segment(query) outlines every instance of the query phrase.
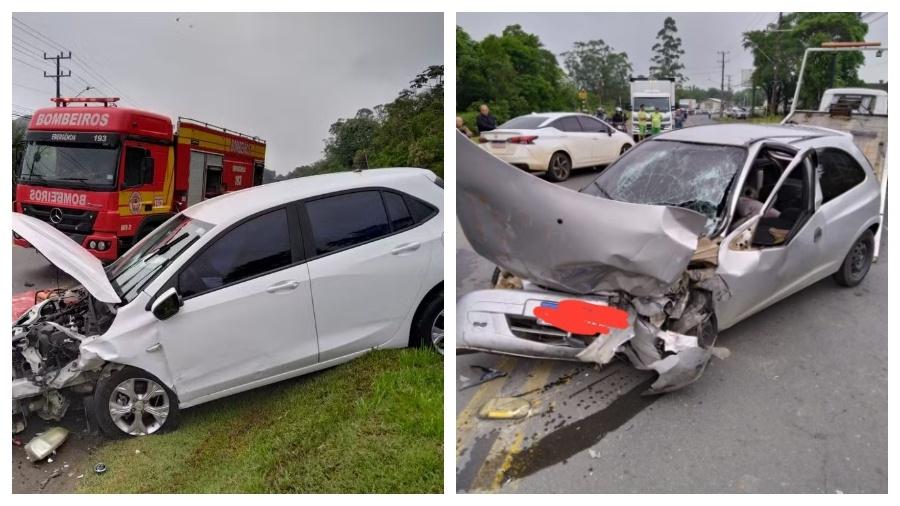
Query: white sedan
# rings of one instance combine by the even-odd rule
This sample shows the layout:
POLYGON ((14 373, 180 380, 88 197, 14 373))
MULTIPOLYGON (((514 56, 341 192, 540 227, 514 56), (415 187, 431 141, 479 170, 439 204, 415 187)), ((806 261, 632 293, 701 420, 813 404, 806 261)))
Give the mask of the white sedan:
POLYGON ((512 165, 531 172, 545 172, 550 180, 559 182, 568 179, 573 169, 605 165, 613 162, 633 145, 633 140, 626 134, 614 128, 607 123, 589 115, 577 113, 536 113, 511 119, 492 131, 481 133, 480 138, 481 146, 490 153, 512 165))
POLYGON ((83 285, 55 291, 13 323, 13 412, 21 414, 20 429, 31 412, 47 419, 61 419, 71 399, 86 395, 100 426, 107 435, 143 435, 174 426, 181 409, 339 364, 374 349, 424 345, 443 351, 443 183, 431 171, 404 168, 371 170, 299 178, 231 193, 197 204, 168 220, 106 269, 89 252, 47 223, 16 213, 12 219, 13 231, 83 285))

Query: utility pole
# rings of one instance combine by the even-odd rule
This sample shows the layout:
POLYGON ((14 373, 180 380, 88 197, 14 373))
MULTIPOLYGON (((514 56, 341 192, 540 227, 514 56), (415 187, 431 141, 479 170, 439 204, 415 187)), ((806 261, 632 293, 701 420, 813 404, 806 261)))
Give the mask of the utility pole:
POLYGON ((768 114, 772 115, 777 114, 777 78, 778 62, 780 51, 780 33, 782 21, 782 12, 779 12, 777 20, 776 31, 775 58, 773 61, 772 82, 772 104, 770 104, 771 109, 768 114))
POLYGON ((721 102, 720 113, 720 119, 724 113, 726 103, 725 98, 725 65, 726 61, 725 58, 729 51, 717 51, 721 56, 721 77, 720 90, 722 98, 721 102))
MULTIPOLYGON (((60 79, 63 77, 71 77, 71 70, 66 74, 61 74, 60 60, 67 59, 72 59, 72 54, 70 50, 65 56, 61 50, 58 56, 48 56, 44 52, 43 58, 46 60, 56 60, 56 73, 52 75, 48 74, 45 70, 44 75, 45 78, 54 78, 56 81, 56 98, 61 98, 61 84, 60 79)), ((59 107, 61 103, 57 102, 57 107, 59 107)))

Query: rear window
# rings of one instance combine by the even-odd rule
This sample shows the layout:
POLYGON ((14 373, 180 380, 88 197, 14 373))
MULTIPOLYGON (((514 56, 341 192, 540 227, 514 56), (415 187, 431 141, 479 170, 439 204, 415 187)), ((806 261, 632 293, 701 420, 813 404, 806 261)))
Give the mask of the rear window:
POLYGON ((549 118, 541 116, 527 115, 529 116, 522 116, 512 119, 501 125, 497 128, 504 129, 537 129, 549 118))
POLYGON ((380 191, 374 190, 341 194, 310 201, 305 204, 311 227, 317 255, 325 254, 366 242, 391 233, 391 228, 380 191))

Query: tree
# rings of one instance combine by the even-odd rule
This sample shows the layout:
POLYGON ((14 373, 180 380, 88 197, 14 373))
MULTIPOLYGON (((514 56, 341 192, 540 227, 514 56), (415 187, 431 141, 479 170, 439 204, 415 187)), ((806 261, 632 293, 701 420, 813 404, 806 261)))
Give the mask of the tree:
POLYGON ((584 42, 575 42, 573 50, 563 53, 565 67, 570 77, 578 88, 586 90, 593 95, 598 104, 615 105, 620 105, 628 102, 630 93, 629 77, 632 71, 632 67, 626 52, 616 52, 601 39, 584 42))
POLYGON ((684 67, 679 58, 684 54, 681 38, 677 36, 677 28, 673 17, 666 17, 663 27, 656 35, 657 42, 653 46, 651 50, 655 53, 651 59, 650 73, 652 78, 656 79, 667 78, 674 78, 679 86, 687 80, 682 71, 684 67))
POLYGON ((526 32, 518 25, 506 26, 501 35, 489 35, 479 42, 473 40, 461 27, 457 27, 457 104, 461 111, 476 111, 483 102, 489 104, 494 114, 502 121, 508 118, 537 111, 558 110, 570 110, 577 106, 576 89, 566 78, 553 53, 545 49, 537 36, 526 32))
MULTIPOLYGON (((787 109, 795 87, 804 52, 807 47, 817 47, 828 41, 863 41, 869 28, 858 13, 840 12, 809 12, 787 14, 767 26, 764 30, 750 31, 743 33, 744 47, 751 50, 754 58, 753 82, 763 89, 771 110, 776 105, 780 104, 782 109, 787 109)), ((798 108, 812 108, 816 106, 824 90, 832 87, 857 86, 862 83, 858 76, 858 67, 864 63, 864 56, 858 52, 838 53, 813 53, 808 60, 798 108)))

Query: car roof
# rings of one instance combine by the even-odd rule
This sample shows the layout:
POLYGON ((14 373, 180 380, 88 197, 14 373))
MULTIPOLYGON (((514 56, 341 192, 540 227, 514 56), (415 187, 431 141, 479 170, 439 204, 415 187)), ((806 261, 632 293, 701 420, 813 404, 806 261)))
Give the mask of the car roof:
POLYGON ((791 144, 810 139, 825 137, 838 137, 846 135, 840 132, 821 128, 793 125, 765 124, 719 124, 715 125, 703 125, 674 130, 655 136, 655 140, 675 141, 722 145, 745 146, 764 140, 771 140, 787 144, 791 144))
POLYGON ((229 193, 198 203, 185 210, 184 214, 192 218, 215 224, 226 224, 278 205, 324 194, 357 188, 372 187, 394 187, 418 178, 426 177, 433 181, 436 177, 432 171, 418 168, 383 168, 325 174, 302 177, 266 184, 229 193))

